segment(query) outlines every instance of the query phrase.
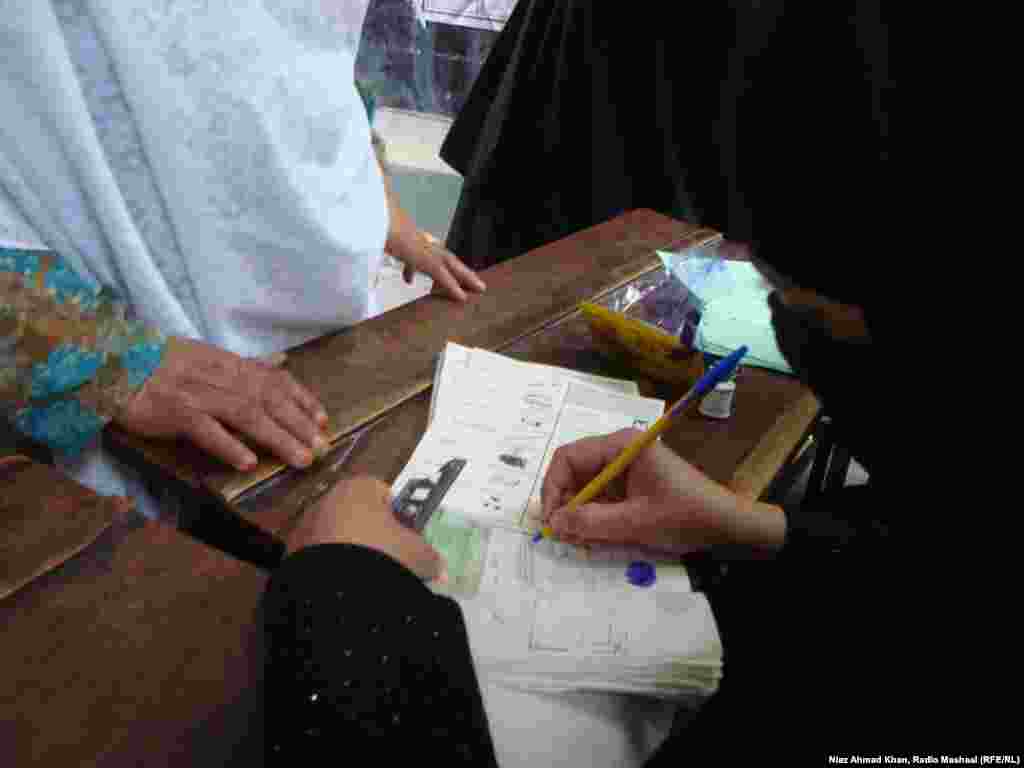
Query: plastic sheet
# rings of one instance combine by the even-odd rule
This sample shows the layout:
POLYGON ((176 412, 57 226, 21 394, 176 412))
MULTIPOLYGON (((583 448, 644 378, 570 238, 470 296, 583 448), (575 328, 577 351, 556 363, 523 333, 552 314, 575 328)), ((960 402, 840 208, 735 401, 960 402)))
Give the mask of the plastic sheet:
POLYGON ((589 323, 594 339, 605 352, 623 358, 631 365, 657 379, 673 382, 692 382, 703 373, 703 360, 697 349, 696 340, 704 305, 700 292, 708 290, 722 290, 727 277, 718 248, 720 241, 713 242, 675 252, 660 252, 662 268, 653 270, 623 289, 615 292, 596 303, 584 303, 581 308, 589 323))

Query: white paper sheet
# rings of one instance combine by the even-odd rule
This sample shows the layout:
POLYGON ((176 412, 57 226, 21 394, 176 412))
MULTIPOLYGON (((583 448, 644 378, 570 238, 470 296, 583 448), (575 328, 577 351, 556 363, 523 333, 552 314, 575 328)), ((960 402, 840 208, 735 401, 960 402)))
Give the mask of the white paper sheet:
POLYGON ((594 375, 557 367, 521 362, 486 350, 466 347, 449 341, 440 355, 435 371, 428 424, 433 422, 438 413, 451 414, 450 395, 459 386, 453 382, 465 379, 467 375, 476 374, 514 387, 532 381, 549 381, 554 384, 577 382, 588 384, 597 388, 628 395, 639 395, 639 388, 636 382, 594 375))
POLYGON ((543 541, 535 546, 527 535, 505 530, 493 530, 479 596, 462 603, 475 656, 483 674, 532 689, 565 690, 610 688, 670 696, 714 689, 721 674, 721 646, 714 620, 704 595, 692 592, 684 566, 659 565, 655 583, 649 587, 633 587, 626 578, 627 558, 595 562, 565 554, 564 546, 543 541), (536 574, 529 574, 523 564, 531 560, 536 574))
MULTIPOLYGON (((513 375, 517 372, 533 372, 544 371, 559 380, 565 379, 591 385, 598 388, 630 395, 639 395, 639 388, 636 382, 595 375, 564 368, 520 361, 479 348, 472 348, 466 357, 466 365, 475 371, 498 375, 513 375)), ((449 343, 449 347, 457 346, 449 343)))
POLYGON ((721 648, 712 613, 704 597, 693 592, 687 572, 676 558, 653 558, 650 553, 622 547, 579 548, 548 540, 533 543, 530 533, 537 528, 543 477, 557 447, 584 437, 613 432, 625 427, 646 428, 663 414, 665 402, 633 394, 634 384, 589 377, 561 369, 523 363, 450 343, 439 360, 430 426, 394 485, 396 495, 411 481, 436 478, 452 458, 466 462, 435 510, 446 525, 484 528, 488 534, 468 558, 467 537, 446 529, 443 538, 459 549, 454 561, 471 564, 476 581, 472 593, 454 594, 462 605, 481 676, 535 691, 610 690, 668 697, 686 697, 713 692, 721 675, 721 648), (627 578, 627 568, 634 559, 654 564, 656 579, 649 587, 634 586, 627 578))
POLYGON ((541 493, 543 482, 554 453, 559 447, 589 436, 609 434, 625 428, 645 429, 655 422, 664 412, 665 404, 662 400, 617 394, 574 381, 569 384, 556 429, 541 467, 538 481, 531 494, 523 529, 537 531, 541 525, 542 507, 541 493))

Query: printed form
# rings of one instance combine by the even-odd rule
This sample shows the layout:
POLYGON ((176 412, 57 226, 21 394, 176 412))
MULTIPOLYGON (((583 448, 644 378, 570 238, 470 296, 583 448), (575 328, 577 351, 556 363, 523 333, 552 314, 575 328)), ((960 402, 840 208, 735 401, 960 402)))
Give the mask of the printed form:
POLYGON ((447 560, 450 585, 431 587, 460 600, 470 629, 471 644, 481 672, 527 688, 548 690, 597 689, 671 696, 714 690, 721 675, 721 646, 713 617, 704 595, 694 593, 685 567, 676 559, 622 547, 578 547, 548 540, 533 543, 531 534, 539 527, 541 485, 556 448, 581 438, 629 428, 646 429, 664 413, 664 401, 639 396, 636 384, 513 360, 485 351, 449 343, 437 363, 428 429, 393 487, 396 497, 408 503, 408 519, 447 560), (626 579, 625 569, 634 560, 656 563, 657 579, 650 587, 636 587, 626 579))

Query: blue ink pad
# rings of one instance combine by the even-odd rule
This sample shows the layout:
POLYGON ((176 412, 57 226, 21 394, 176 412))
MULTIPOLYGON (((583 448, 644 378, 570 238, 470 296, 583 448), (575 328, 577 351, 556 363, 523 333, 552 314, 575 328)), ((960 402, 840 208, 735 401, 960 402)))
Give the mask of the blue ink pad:
POLYGON ((640 587, 650 587, 656 580, 655 568, 653 564, 642 561, 634 561, 628 566, 626 574, 628 580, 632 585, 640 587))

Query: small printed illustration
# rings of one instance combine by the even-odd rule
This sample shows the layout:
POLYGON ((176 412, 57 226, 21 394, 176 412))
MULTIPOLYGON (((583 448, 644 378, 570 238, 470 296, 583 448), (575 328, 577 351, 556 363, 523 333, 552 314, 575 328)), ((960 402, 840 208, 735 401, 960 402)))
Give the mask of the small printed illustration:
POLYGON ((536 429, 538 430, 546 428, 550 422, 550 418, 548 414, 540 413, 526 413, 521 416, 520 421, 521 424, 531 429, 536 429))
POLYGON ((533 452, 529 446, 521 443, 514 443, 504 446, 498 456, 498 460, 506 466, 525 470, 530 462, 533 458, 533 452))
POLYGON ((421 533, 466 465, 468 460, 461 458, 452 458, 441 465, 437 471, 428 476, 416 476, 409 479, 393 502, 393 511, 400 522, 407 527, 421 533))
POLYGON ((490 515, 496 516, 500 516, 503 508, 502 501, 500 495, 489 493, 484 494, 482 501, 483 510, 490 515))
POLYGON ((518 468, 525 469, 527 465, 527 461, 526 457, 516 452, 504 453, 499 455, 499 460, 503 463, 509 466, 518 468))

